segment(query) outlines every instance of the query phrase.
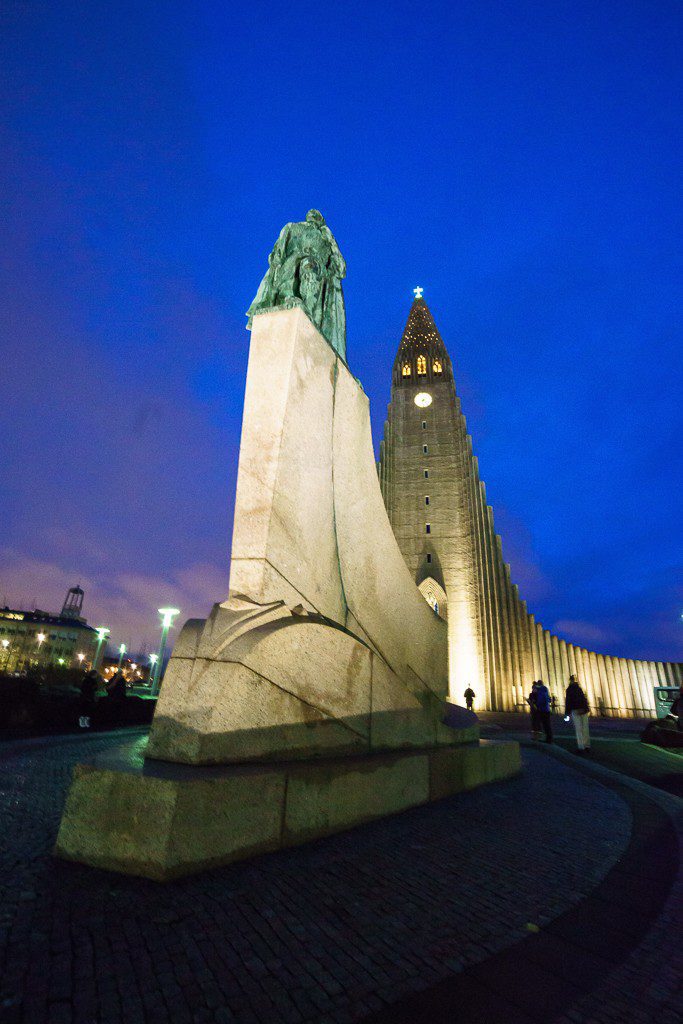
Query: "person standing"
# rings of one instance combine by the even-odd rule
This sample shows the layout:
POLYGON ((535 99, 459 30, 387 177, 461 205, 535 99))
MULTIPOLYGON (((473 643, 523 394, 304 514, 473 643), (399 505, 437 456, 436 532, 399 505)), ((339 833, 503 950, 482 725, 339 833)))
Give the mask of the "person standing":
POLYGON ((545 742, 549 743, 553 743, 553 737, 551 723, 551 700, 549 690, 542 680, 538 680, 536 687, 536 704, 540 722, 545 734, 545 742))
POLYGON ((536 692, 538 685, 537 681, 533 681, 530 693, 527 698, 527 703, 529 704, 531 719, 531 732, 533 741, 541 739, 541 721, 538 710, 536 699, 536 692))
POLYGON ((565 721, 571 719, 575 732, 578 751, 590 750, 589 719, 589 706, 587 698, 575 675, 570 675, 565 698, 565 721))
POLYGON ((464 693, 464 697, 466 702, 466 706, 468 710, 472 711, 475 694, 471 687, 468 687, 464 693))

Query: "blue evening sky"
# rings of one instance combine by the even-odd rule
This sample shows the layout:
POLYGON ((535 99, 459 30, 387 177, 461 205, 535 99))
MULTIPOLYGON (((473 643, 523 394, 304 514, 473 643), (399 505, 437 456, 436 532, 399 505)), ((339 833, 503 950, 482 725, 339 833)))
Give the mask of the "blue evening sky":
POLYGON ((376 443, 381 435, 393 359, 416 284, 420 284, 454 361, 456 379, 508 561, 532 612, 566 638, 618 655, 683 659, 681 248, 683 9, 677 1, 458 0, 450 3, 80 3, 7 0, 0 15, 3 230, 0 234, 0 501, 0 599, 54 607, 72 581, 83 583, 88 618, 111 626, 115 637, 136 645, 156 638, 158 604, 172 600, 187 614, 202 614, 226 594, 231 520, 248 339, 243 320, 281 225, 321 208, 347 260, 348 359, 370 397, 376 443))

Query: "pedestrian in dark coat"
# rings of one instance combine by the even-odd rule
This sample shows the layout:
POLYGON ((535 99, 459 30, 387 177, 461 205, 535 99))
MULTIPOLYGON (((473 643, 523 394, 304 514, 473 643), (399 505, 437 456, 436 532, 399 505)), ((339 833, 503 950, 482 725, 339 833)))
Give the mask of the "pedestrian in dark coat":
POLYGON ((536 700, 536 691, 538 683, 534 681, 530 692, 527 698, 527 703, 529 704, 531 720, 531 729, 532 739, 537 740, 541 738, 542 727, 537 705, 536 700))
POLYGON ((571 674, 565 697, 565 719, 573 722, 577 743, 578 750, 581 751, 590 749, 589 721, 589 706, 587 698, 576 677, 571 674))
POLYGON ((538 680, 536 691, 536 703, 541 724, 545 734, 545 742, 549 743, 553 743, 553 737, 551 723, 551 700, 549 690, 542 680, 538 680))
POLYGON ((464 695, 466 702, 466 706, 468 710, 472 710, 475 697, 475 694, 471 687, 468 687, 464 693, 464 695))

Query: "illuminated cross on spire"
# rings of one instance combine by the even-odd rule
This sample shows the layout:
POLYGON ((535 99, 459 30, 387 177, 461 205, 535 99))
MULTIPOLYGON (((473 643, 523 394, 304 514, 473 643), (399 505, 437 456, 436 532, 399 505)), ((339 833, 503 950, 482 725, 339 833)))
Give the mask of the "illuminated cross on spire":
POLYGON ((416 299, 420 299, 422 297, 423 289, 424 288, 417 286, 413 291, 416 299))

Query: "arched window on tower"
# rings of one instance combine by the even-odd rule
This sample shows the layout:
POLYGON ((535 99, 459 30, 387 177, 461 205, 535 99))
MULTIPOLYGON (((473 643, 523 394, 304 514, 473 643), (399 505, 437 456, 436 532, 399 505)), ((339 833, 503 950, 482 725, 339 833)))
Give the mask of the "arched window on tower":
POLYGON ((426 358, 424 355, 419 355, 417 358, 417 375, 426 375, 427 371, 427 367, 426 358))
POLYGON ((407 377, 411 376, 411 364, 407 362, 402 365, 402 376, 407 377))
POLYGON ((442 362, 438 359, 434 359, 433 364, 433 370, 434 374, 442 374, 442 362))

